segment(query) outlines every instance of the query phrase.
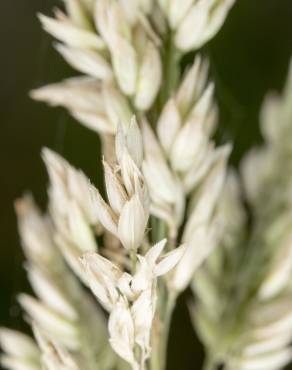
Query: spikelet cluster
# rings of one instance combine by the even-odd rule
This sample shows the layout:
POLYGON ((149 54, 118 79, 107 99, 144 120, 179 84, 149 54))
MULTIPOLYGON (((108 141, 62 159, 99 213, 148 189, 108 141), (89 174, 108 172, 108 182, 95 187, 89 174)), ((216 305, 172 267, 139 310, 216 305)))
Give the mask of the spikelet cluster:
POLYGON ((220 365, 229 370, 279 370, 291 360, 292 320, 292 294, 290 280, 292 268, 291 166, 292 72, 282 97, 272 95, 264 105, 261 118, 264 144, 250 152, 243 160, 239 174, 227 165, 232 146, 228 143, 217 145, 214 138, 217 129, 218 111, 215 101, 215 86, 210 77, 208 59, 197 54, 188 66, 182 58, 186 53, 196 51, 211 39, 221 27, 235 0, 64 0, 63 10, 56 10, 53 17, 39 15, 43 28, 57 40, 56 48, 65 60, 80 75, 33 90, 30 95, 35 99, 66 108, 77 121, 98 134, 102 144, 101 162, 104 170, 104 185, 95 186, 82 171, 74 167, 58 153, 46 148, 41 152, 49 177, 47 210, 43 215, 29 194, 15 202, 21 241, 26 260, 26 271, 35 296, 20 293, 18 300, 32 329, 33 338, 9 329, 0 329, 0 342, 3 352, 1 364, 9 370, 162 370, 166 368, 167 346, 171 319, 178 295, 191 285, 196 301, 189 307, 195 328, 206 349, 206 369, 215 369, 220 365))
POLYGON ((197 305, 191 308, 193 320, 209 352, 209 362, 214 365, 224 363, 227 369, 258 370, 265 369, 276 370, 284 368, 292 359, 291 338, 291 320, 292 316, 291 303, 291 246, 291 198, 290 194, 291 182, 291 145, 288 138, 291 133, 291 95, 292 89, 290 68, 288 81, 282 96, 272 95, 267 98, 262 109, 261 124, 264 144, 252 150, 243 160, 241 170, 241 180, 231 172, 228 176, 226 191, 219 205, 223 211, 221 215, 225 231, 221 245, 195 276, 192 287, 198 298, 197 305), (242 204, 245 195, 253 220, 252 228, 248 230, 246 209, 242 204))
MULTIPOLYGON (((172 1, 105 0, 91 1, 89 6, 87 0, 65 0, 66 14, 59 10, 55 11, 55 19, 40 14, 40 19, 45 30, 54 36, 58 41, 56 48, 68 63, 75 69, 83 74, 60 83, 49 85, 32 92, 34 99, 47 101, 51 104, 65 106, 77 120, 101 134, 115 132, 118 122, 127 125, 133 113, 149 111, 155 103, 155 99, 163 89, 168 68, 166 64, 171 62, 166 55, 170 45, 176 55, 182 56, 185 51, 197 49, 218 32, 234 0, 205 0, 197 2, 192 0, 183 1, 171 0, 172 1), (186 48, 178 39, 186 39, 192 36, 198 40, 191 40, 186 48), (176 30, 174 38, 172 30, 176 30), (194 26, 199 28, 194 31, 194 26)), ((199 90, 203 87, 206 68, 200 74, 199 90)), ((180 104, 185 104, 187 110, 191 100, 181 103, 183 92, 178 92, 180 104)), ((187 94, 191 95, 193 87, 189 85, 187 94)), ((188 86, 192 81, 185 82, 188 86)))

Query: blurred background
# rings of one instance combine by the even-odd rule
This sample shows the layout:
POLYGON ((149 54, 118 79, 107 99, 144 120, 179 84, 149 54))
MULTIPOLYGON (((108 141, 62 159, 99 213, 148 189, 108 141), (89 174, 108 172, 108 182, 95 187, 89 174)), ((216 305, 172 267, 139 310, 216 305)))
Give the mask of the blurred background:
MULTIPOLYGON (((13 204, 14 200, 26 191, 31 191, 41 205, 45 206, 47 177, 39 155, 41 147, 48 146, 63 154, 73 164, 82 168, 94 182, 100 177, 99 152, 99 143, 96 135, 75 122, 62 109, 52 109, 28 99, 28 90, 70 76, 72 72, 54 50, 51 38, 42 31, 36 16, 37 11, 50 14, 52 8, 62 2, 55 0, 0 0, 0 42, 1 46, 0 71, 0 139, 0 277, 0 324, 16 328, 22 328, 24 324, 16 300, 16 294, 28 288, 23 267, 23 259, 17 234, 13 204)), ((221 114, 220 137, 224 141, 231 139, 234 143, 232 162, 237 165, 244 152, 253 144, 260 142, 258 123, 259 109, 264 96, 270 90, 280 90, 284 83, 292 50, 292 0, 238 0, 221 31, 204 49, 211 61, 212 75, 216 82, 216 92, 221 114)), ((181 303, 176 313, 177 325, 171 329, 173 333, 170 345, 169 369, 189 369, 200 368, 202 357, 202 350, 192 331, 186 307, 181 303)))

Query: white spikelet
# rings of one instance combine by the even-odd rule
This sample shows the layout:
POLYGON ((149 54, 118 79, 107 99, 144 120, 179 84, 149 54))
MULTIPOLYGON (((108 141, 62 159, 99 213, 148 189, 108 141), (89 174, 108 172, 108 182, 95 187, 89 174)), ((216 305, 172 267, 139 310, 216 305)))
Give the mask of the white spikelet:
POLYGON ((131 199, 126 202, 123 207, 120 214, 118 228, 118 234, 119 238, 122 243, 128 250, 132 250, 140 246, 144 237, 145 229, 147 224, 148 218, 148 213, 145 212, 143 205, 140 198, 138 194, 134 194, 131 199))
POLYGON ((193 2, 193 0, 184 0, 182 1, 176 0, 169 2, 168 16, 170 25, 172 29, 176 29, 179 24, 186 15, 190 8, 193 2))
POLYGON ((193 202, 194 203, 187 222, 184 233, 183 239, 186 243, 191 239, 195 229, 201 225, 207 225, 209 223, 217 203, 219 197, 222 191, 226 175, 226 162, 229 155, 231 149, 229 145, 224 146, 226 147, 221 148, 221 152, 201 187, 199 195, 195 195, 193 202))
POLYGON ((102 257, 96 254, 92 254, 86 253, 82 258, 82 263, 85 269, 86 275, 91 289, 96 296, 106 309, 111 310, 117 302, 118 298, 118 292, 116 288, 117 282, 122 274, 120 270, 113 264, 109 261, 102 257))
POLYGON ((177 47, 185 52, 196 49, 199 49, 217 33, 223 24, 228 13, 234 2, 234 0, 223 0, 217 2, 213 0, 206 0, 204 1, 194 2, 178 26, 175 38, 175 42, 177 47))
POLYGON ((65 80, 60 83, 51 84, 32 91, 30 96, 37 100, 46 102, 53 106, 62 106, 68 109, 71 114, 83 124, 93 130, 101 134, 114 134, 119 123, 126 126, 131 119, 132 113, 126 98, 121 94, 115 85, 111 83, 103 84, 95 78, 91 77, 76 77, 65 80))
POLYGON ((139 128, 135 117, 132 117, 129 127, 125 129, 120 125, 117 132, 116 137, 115 146, 118 163, 122 166, 122 162, 124 153, 126 151, 128 152, 138 168, 140 168, 143 160, 143 144, 141 132, 139 128))
POLYGON ((176 175, 172 172, 167 163, 164 155, 155 136, 148 123, 144 120, 143 127, 143 135, 145 151, 145 159, 143 163, 143 172, 149 189, 149 193, 152 201, 152 212, 160 217, 165 213, 165 220, 173 231, 181 224, 184 207, 184 199, 182 187, 176 175))
POLYGON ((133 118, 129 126, 125 131, 120 125, 116 137, 116 155, 118 164, 111 165, 104 161, 106 188, 110 206, 105 202, 97 190, 92 187, 92 197, 98 219, 105 228, 116 236, 127 250, 135 250, 142 244, 149 215, 149 204, 148 193, 143 176, 139 168, 142 162, 143 152, 141 133, 135 120, 133 118))
POLYGON ((259 291, 259 295, 260 299, 268 299, 273 297, 280 293, 289 283, 291 277, 292 267, 292 260, 291 235, 288 235, 284 240, 282 245, 279 246, 279 252, 276 257, 270 272, 269 272, 262 285, 259 291))
MULTIPOLYGON (((51 194, 53 198, 52 201, 57 204, 54 206, 58 207, 58 202, 60 208, 72 199, 77 203, 89 223, 95 224, 97 220, 95 212, 95 206, 92 202, 91 191, 91 185, 89 180, 81 170, 77 170, 58 154, 47 148, 44 148, 42 152, 43 158, 49 174, 52 190, 51 194)), ((66 213, 66 209, 60 210, 60 213, 66 213)))
POLYGON ((74 322, 59 314, 55 312, 51 309, 45 305, 33 298, 27 295, 23 294, 19 296, 19 300, 22 306, 32 319, 36 321, 50 336, 57 337, 59 341, 72 350, 80 348, 79 347, 78 331, 74 322))
POLYGON ((109 324, 110 343, 117 354, 132 365, 133 369, 138 369, 137 363, 144 364, 150 354, 150 341, 157 300, 157 277, 167 274, 170 271, 178 264, 185 250, 184 246, 177 248, 165 255, 161 256, 163 250, 166 244, 165 238, 155 245, 143 256, 138 254, 136 255, 138 262, 136 270, 132 275, 119 269, 116 265, 103 257, 95 253, 86 253, 82 258, 82 262, 84 269, 85 278, 87 278, 90 287, 97 298, 110 313, 109 324), (137 353, 134 349, 136 344, 141 348, 141 357, 137 359, 137 353))
POLYGON ((56 47, 57 50, 70 65, 77 70, 95 78, 107 81, 111 81, 113 77, 111 68, 109 64, 101 55, 94 51, 85 49, 85 50, 78 48, 69 48, 63 45, 59 44, 56 47))
POLYGON ((158 121, 157 128, 158 136, 162 146, 167 154, 169 155, 170 151, 172 147, 178 132, 182 124, 180 114, 177 107, 174 99, 170 99, 166 104, 163 109, 158 121))
POLYGON ((184 76, 176 94, 175 99, 178 109, 182 117, 185 117, 189 112, 192 107, 202 94, 207 84, 208 72, 208 60, 203 59, 199 54, 195 59, 191 67, 187 71, 184 76))
POLYGON ((209 170, 217 155, 211 137, 216 126, 218 114, 217 108, 213 101, 214 83, 208 83, 208 62, 198 56, 189 70, 187 70, 174 96, 169 99, 164 106, 158 120, 157 130, 159 139, 173 170, 179 178, 185 192, 190 193, 194 190, 209 170))
POLYGON ((40 365, 40 353, 38 348, 35 342, 28 336, 17 331, 12 330, 4 328, 0 328, 0 343, 2 350, 6 355, 2 355, 1 361, 2 365, 12 370, 17 369, 26 369, 33 370, 37 369, 40 365))
POLYGON ((34 323, 34 334, 41 350, 42 354, 41 358, 42 360, 42 364, 46 369, 51 370, 81 370, 76 361, 73 357, 65 348, 49 339, 49 337, 34 323))
POLYGON ((42 216, 40 211, 35 204, 33 198, 29 195, 25 195, 22 199, 18 199, 15 203, 15 207, 18 219, 18 226, 23 248, 27 258, 40 263, 50 264, 56 260, 56 250, 52 236, 52 226, 48 218, 44 216, 42 216))
POLYGON ((72 167, 69 163, 56 153, 46 148, 43 151, 43 158, 48 170, 51 184, 49 193, 50 197, 50 209, 57 231, 67 239, 79 247, 80 251, 84 251, 89 250, 93 251, 97 249, 97 244, 95 239, 94 232, 91 225, 97 227, 99 220, 97 213, 95 200, 92 196, 92 186, 86 176, 81 172, 72 167))
POLYGON ((120 88, 125 95, 132 97, 135 105, 138 110, 148 110, 152 105, 156 97, 161 84, 162 67, 160 54, 157 45, 158 38, 146 17, 140 13, 148 12, 153 4, 147 2, 139 3, 135 1, 112 1, 102 0, 97 3, 95 14, 95 21, 97 28, 105 41, 110 52, 114 73, 120 88))
POLYGON ((143 111, 149 109, 152 105, 159 89, 161 84, 162 74, 162 70, 161 61, 160 57, 159 52, 155 46, 152 42, 148 42, 145 53, 142 63, 138 72, 137 81, 136 93, 135 98, 135 106, 139 109, 143 111))
POLYGON ((40 20, 44 29, 49 33, 60 41, 64 43, 73 48, 90 49, 102 50, 105 46, 103 40, 96 34, 86 29, 77 26, 64 14, 59 11, 56 15, 57 19, 54 19, 43 15, 39 15, 40 20))
POLYGON ((134 355, 135 333, 134 322, 130 311, 128 307, 126 302, 121 298, 117 303, 114 308, 110 316, 109 321, 109 332, 110 338, 109 340, 111 345, 115 351, 117 353, 125 360, 133 366, 133 368, 137 368, 137 366, 134 355))
POLYGON ((71 21, 77 26, 81 28, 90 29, 91 27, 90 21, 86 13, 86 9, 84 6, 84 2, 88 2, 92 0, 64 0, 66 10, 71 21))
POLYGON ((193 232, 193 234, 189 242, 185 243, 184 253, 180 261, 175 268, 167 278, 167 282, 170 288, 174 291, 178 293, 184 290, 190 283, 196 271, 203 262, 210 254, 217 244, 218 240, 218 228, 215 220, 208 228, 206 225, 199 225, 193 232))

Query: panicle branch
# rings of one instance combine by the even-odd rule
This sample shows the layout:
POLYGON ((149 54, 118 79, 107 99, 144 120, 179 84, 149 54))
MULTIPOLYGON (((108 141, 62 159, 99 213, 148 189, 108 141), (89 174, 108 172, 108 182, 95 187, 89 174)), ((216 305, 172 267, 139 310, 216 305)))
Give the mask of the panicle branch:
MULTIPOLYGON (((21 293, 19 300, 33 329, 35 341, 4 328, 0 333, 0 340, 4 353, 1 364, 12 370, 122 370, 130 366, 134 370, 165 370, 167 345, 170 323, 177 296, 192 282, 195 271, 200 282, 212 286, 201 266, 206 262, 214 271, 220 269, 220 253, 214 249, 221 242, 230 249, 241 227, 233 221, 233 214, 244 225, 242 213, 225 197, 225 204, 220 198, 225 187, 227 161, 232 147, 228 144, 217 147, 213 138, 219 116, 214 97, 214 84, 209 81, 208 61, 197 54, 192 65, 182 68, 181 59, 185 53, 198 49, 213 37, 221 27, 235 0, 64 0, 64 10, 56 9, 53 17, 39 15, 43 28, 57 40, 56 49, 80 75, 33 90, 30 95, 35 99, 66 108, 77 121, 98 133, 102 143, 102 161, 104 172, 105 192, 98 190, 81 170, 76 169, 60 155, 49 149, 43 149, 42 154, 49 176, 49 201, 47 213, 43 216, 29 195, 16 202, 20 236, 27 261, 26 266, 28 277, 36 297, 21 293), (91 290, 98 302, 93 301, 87 288, 91 290), (232 234, 223 232, 232 225, 232 234)), ((201 300, 206 304, 215 299, 209 294, 201 300)), ((240 203, 237 192, 233 198, 240 203)), ((202 335, 208 335, 206 325, 202 335)), ((265 295, 269 289, 261 288, 265 295)))

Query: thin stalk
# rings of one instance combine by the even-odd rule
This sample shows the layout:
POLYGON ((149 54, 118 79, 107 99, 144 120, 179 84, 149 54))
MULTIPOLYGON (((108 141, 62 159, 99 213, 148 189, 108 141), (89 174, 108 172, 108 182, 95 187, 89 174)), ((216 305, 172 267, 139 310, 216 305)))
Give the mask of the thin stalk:
POLYGON ((157 241, 159 241, 166 237, 167 233, 167 230, 165 222, 163 220, 159 220, 157 227, 157 241))
POLYGON ((159 103, 160 111, 166 102, 170 97, 174 91, 177 85, 179 74, 179 62, 181 54, 175 46, 173 40, 173 36, 171 33, 166 42, 165 51, 163 57, 163 72, 164 70, 163 83, 159 98, 159 103))
POLYGON ((163 370, 166 368, 167 352, 168 340, 171 321, 173 310, 175 306, 176 297, 172 294, 167 294, 166 301, 161 313, 159 321, 160 321, 159 325, 162 324, 161 328, 154 336, 152 346, 152 351, 150 361, 150 370, 163 370))
POLYGON ((132 274, 135 274, 136 270, 137 258, 137 253, 136 249, 132 248, 130 251, 131 268, 132 274))
MULTIPOLYGON (((152 336, 152 350, 149 362, 149 369, 154 370, 163 370, 166 368, 167 352, 168 338, 173 310, 175 306, 176 296, 171 291, 170 293, 164 285, 159 290, 159 296, 157 326, 153 331, 152 336)), ((173 36, 170 32, 170 35, 166 41, 163 56, 163 81, 160 93, 157 100, 156 113, 159 116, 163 107, 175 90, 177 86, 179 74, 179 63, 181 54, 180 54, 173 41, 173 36)), ((168 232, 168 229, 164 221, 161 220, 157 222, 153 222, 152 237, 154 242, 158 241, 167 236, 168 232)))
POLYGON ((175 298, 173 294, 170 294, 168 297, 165 310, 163 321, 163 331, 160 346, 161 365, 160 369, 165 369, 166 367, 167 355, 167 350, 169 334, 171 322, 172 315, 175 305, 175 298))

